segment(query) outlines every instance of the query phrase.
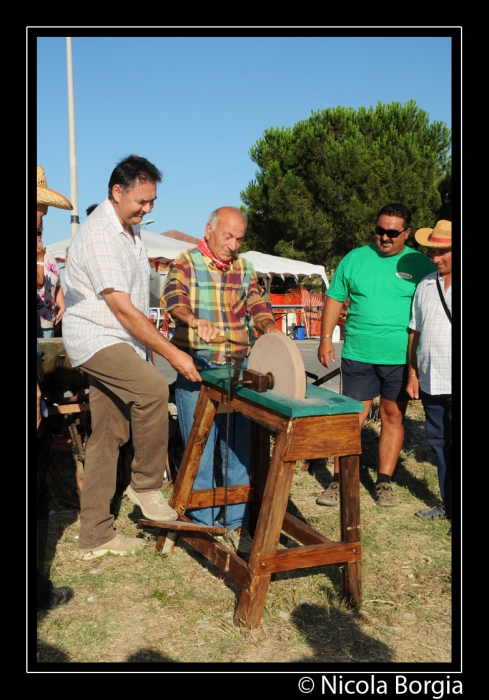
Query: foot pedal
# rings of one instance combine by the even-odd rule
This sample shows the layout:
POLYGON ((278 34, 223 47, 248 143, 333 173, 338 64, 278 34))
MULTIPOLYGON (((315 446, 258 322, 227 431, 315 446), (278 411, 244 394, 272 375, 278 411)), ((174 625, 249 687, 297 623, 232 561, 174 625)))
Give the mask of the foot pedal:
POLYGON ((167 522, 161 522, 144 519, 139 519, 138 524, 142 527, 150 527, 159 528, 171 531, 182 532, 206 532, 213 535, 217 535, 226 534, 227 530, 225 527, 219 526, 210 526, 203 524, 178 520, 167 522))

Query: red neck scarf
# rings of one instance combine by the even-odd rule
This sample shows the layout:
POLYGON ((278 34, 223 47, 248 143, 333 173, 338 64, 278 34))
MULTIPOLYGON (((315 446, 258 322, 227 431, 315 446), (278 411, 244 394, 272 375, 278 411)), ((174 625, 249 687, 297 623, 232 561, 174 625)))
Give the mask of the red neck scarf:
POLYGON ((223 270, 227 268, 232 263, 223 262, 214 256, 208 245, 205 237, 203 237, 198 244, 198 248, 202 254, 211 259, 219 270, 223 270))

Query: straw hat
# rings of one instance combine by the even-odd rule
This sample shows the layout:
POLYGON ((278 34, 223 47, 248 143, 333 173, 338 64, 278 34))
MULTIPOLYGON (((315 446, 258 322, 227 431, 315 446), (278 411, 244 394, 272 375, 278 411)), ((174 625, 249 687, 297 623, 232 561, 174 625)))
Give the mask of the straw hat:
POLYGON ((436 223, 434 228, 420 228, 415 234, 415 238, 418 243, 424 246, 438 248, 444 248, 452 246, 452 225, 451 221, 441 220, 436 223))
POLYGON ((73 206, 69 200, 57 192, 47 187, 46 176, 43 167, 37 164, 37 203, 51 206, 62 209, 72 210, 73 206))

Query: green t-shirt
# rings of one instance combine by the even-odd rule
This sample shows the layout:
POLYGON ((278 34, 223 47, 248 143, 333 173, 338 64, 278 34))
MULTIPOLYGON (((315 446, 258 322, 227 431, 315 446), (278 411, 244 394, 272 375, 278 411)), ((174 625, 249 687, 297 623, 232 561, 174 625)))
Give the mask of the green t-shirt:
POLYGON ((362 362, 380 364, 404 364, 407 360, 408 330, 413 295, 418 284, 426 275, 436 270, 435 266, 429 258, 414 249, 407 247, 398 255, 390 256, 382 256, 374 243, 352 251, 342 259, 327 291, 328 296, 340 302, 350 298, 345 331, 345 339, 341 357, 362 362))

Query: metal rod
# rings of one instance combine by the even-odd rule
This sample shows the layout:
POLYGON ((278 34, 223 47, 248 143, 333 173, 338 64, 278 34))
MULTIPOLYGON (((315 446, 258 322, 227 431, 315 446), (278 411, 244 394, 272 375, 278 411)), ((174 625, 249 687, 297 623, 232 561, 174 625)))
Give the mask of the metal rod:
POLYGON ((67 57, 68 107, 69 131, 70 169, 70 196, 73 207, 71 215, 71 235, 73 236, 77 232, 79 225, 78 193, 77 178, 76 141, 75 121, 74 98, 72 52, 71 37, 66 37, 67 57))

